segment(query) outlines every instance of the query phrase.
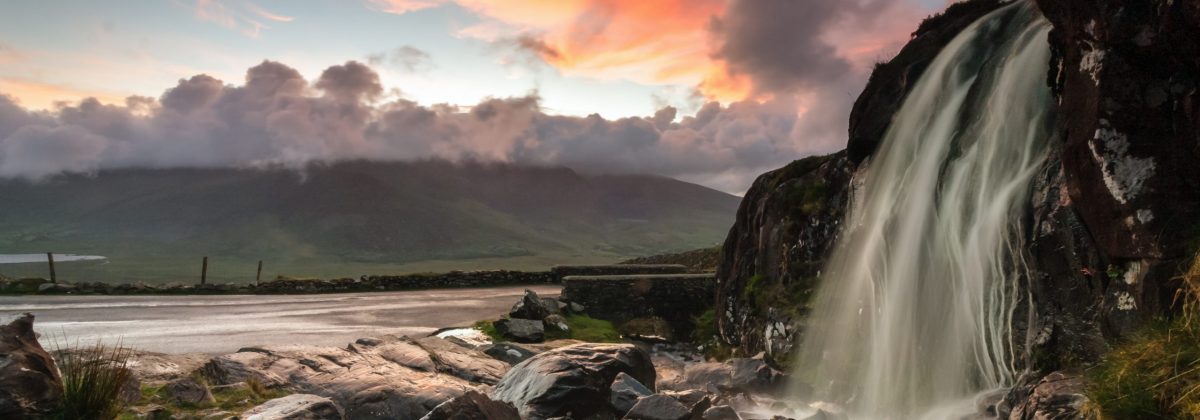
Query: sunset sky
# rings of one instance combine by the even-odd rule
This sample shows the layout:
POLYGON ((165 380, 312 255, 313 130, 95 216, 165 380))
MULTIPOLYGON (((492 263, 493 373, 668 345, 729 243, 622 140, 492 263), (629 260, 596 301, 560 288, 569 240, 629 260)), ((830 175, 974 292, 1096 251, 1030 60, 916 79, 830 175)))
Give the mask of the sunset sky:
POLYGON ((245 0, 118 0, 101 2, 25 1, 0 4, 0 95, 0 176, 42 178, 63 172, 86 172, 124 166, 301 164, 316 160, 367 158, 464 158, 561 165, 594 172, 647 172, 680 178, 736 193, 744 191, 754 175, 808 154, 836 151, 844 143, 845 117, 872 64, 896 53, 922 18, 943 8, 945 0, 367 0, 321 1, 245 0), (276 80, 296 79, 264 90, 251 87, 252 67, 276 80), (210 88, 194 102, 167 101, 166 97, 210 88), (302 133, 279 129, 280 119, 307 127, 302 133), (270 100, 249 101, 246 96, 269 91, 270 100), (241 112, 238 122, 227 120, 233 108, 241 112), (250 122, 251 111, 261 111, 262 119, 250 122), (335 117, 325 111, 341 106, 335 117))

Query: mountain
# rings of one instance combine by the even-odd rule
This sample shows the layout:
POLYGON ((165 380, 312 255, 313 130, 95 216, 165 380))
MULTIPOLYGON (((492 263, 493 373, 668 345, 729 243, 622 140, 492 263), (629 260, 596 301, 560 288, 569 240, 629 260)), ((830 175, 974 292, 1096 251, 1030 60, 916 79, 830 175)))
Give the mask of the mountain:
POLYGON ((325 277, 416 270, 490 268, 543 268, 554 263, 611 262, 627 257, 698 248, 718 244, 733 219, 739 199, 732 195, 669 178, 634 175, 583 175, 565 168, 427 161, 404 163, 352 162, 307 167, 301 171, 282 169, 127 169, 106 171, 90 176, 70 175, 36 183, 20 180, 0 180, 4 211, 0 212, 0 253, 56 252, 109 256, 109 264, 60 268, 60 276, 74 280, 195 280, 203 256, 210 257, 209 278, 215 281, 252 281, 257 260, 265 260, 265 273, 325 277))

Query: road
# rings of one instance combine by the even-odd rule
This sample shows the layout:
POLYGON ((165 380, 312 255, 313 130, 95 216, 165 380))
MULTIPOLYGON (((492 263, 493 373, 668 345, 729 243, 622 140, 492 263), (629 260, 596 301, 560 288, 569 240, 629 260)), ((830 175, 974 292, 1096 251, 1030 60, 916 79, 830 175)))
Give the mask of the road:
MULTIPOLYGON (((0 322, 6 323, 14 316, 27 311, 36 314, 35 330, 42 335, 41 342, 48 348, 86 344, 99 340, 110 344, 118 342, 136 350, 169 353, 229 353, 243 347, 256 345, 299 344, 343 346, 359 337, 393 334, 422 335, 443 327, 464 326, 505 313, 521 296, 525 287, 492 288, 316 295, 127 296, 0 296, 0 322)), ((556 296, 561 288, 557 286, 530 286, 542 296, 556 296)))

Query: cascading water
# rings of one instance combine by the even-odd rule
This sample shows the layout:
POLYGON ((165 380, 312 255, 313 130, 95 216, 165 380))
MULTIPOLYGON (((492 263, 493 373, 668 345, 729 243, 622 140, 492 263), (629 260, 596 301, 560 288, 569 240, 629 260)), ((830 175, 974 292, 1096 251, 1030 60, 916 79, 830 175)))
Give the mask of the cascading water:
POLYGON ((1051 134, 1052 100, 1045 81, 1050 59, 1047 37, 1049 25, 1030 1, 1009 4, 965 28, 932 62, 901 107, 867 169, 859 173, 845 232, 826 268, 808 331, 801 343, 797 376, 810 380, 824 400, 842 403, 853 418, 942 418, 954 415, 938 409, 954 402, 968 402, 982 392, 1011 385, 1016 369, 1010 335, 1019 278, 1024 274, 1020 241, 1021 219, 1027 208, 1031 177, 1042 166, 1051 134))

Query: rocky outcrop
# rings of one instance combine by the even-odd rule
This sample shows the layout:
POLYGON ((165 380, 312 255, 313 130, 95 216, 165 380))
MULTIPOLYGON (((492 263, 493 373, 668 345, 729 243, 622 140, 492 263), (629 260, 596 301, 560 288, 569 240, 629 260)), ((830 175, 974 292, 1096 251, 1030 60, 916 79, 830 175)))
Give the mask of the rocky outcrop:
POLYGON ((1200 5, 1193 1, 1154 1, 1134 2, 1078 0, 1057 1, 1039 0, 1038 5, 1054 26, 1049 38, 1054 56, 1048 81, 1059 99, 1058 137, 1043 174, 1036 180, 1030 250, 1035 321, 1028 328, 1034 367, 1048 371, 1099 359, 1109 343, 1129 335, 1147 320, 1170 312, 1179 274, 1200 236, 1200 164, 1200 92, 1200 5))
POLYGON ((341 407, 328 398, 309 394, 294 394, 270 400, 243 413, 240 418, 247 420, 344 420, 345 416, 341 407))
POLYGON ((769 356, 783 358, 791 350, 819 272, 839 232, 849 197, 853 167, 844 152, 835 155, 805 158, 778 170, 761 175, 747 192, 722 250, 722 259, 717 271, 716 310, 719 334, 723 341, 749 354, 766 351, 769 356))
POLYGON ((41 346, 33 329, 34 316, 27 313, 18 317, 8 324, 0 327, 0 418, 13 419, 40 418, 49 414, 58 408, 63 399, 63 383, 53 359, 41 346))
POLYGON ((595 344, 587 343, 569 346, 541 353, 511 368, 495 387, 491 395, 493 399, 513 404, 523 418, 542 419, 571 415, 575 418, 588 418, 593 415, 612 414, 610 403, 611 386, 618 374, 624 373, 652 390, 655 383, 655 370, 647 353, 633 345, 621 344, 595 344))
POLYGON ((166 395, 179 404, 196 405, 215 403, 215 398, 207 386, 190 377, 184 377, 169 382, 162 388, 166 395))
POLYGON ((404 338, 381 339, 378 345, 351 344, 345 348, 302 346, 276 346, 245 348, 236 353, 216 357, 199 371, 210 383, 223 385, 253 379, 271 387, 285 387, 293 391, 330 398, 344 408, 347 418, 362 419, 420 418, 442 403, 472 390, 483 390, 508 366, 479 352, 438 340, 435 336, 415 340, 404 338))

